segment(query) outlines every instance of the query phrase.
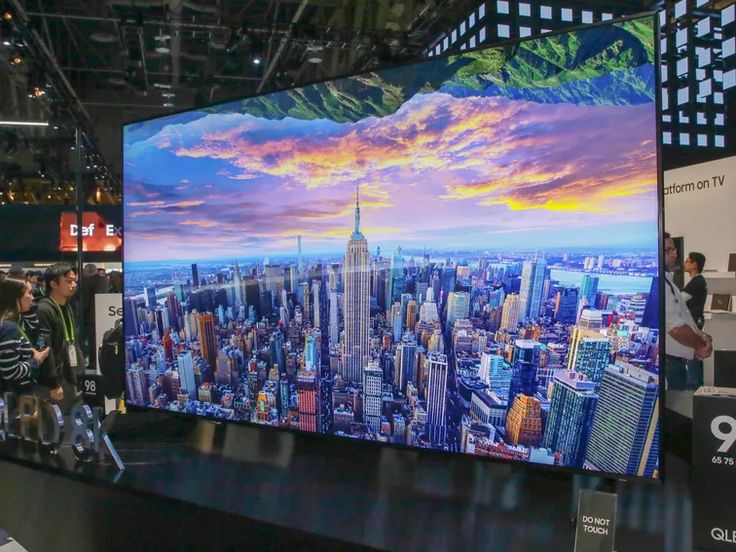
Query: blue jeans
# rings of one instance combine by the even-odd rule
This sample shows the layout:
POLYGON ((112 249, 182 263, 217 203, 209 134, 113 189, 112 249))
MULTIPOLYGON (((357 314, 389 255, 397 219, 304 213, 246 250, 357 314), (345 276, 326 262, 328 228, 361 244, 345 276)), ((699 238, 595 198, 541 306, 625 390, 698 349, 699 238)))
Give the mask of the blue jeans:
POLYGON ((688 362, 687 371, 687 388, 695 390, 704 385, 703 376, 703 360, 693 359, 688 362))
POLYGON ((669 356, 665 356, 665 373, 668 390, 685 390, 687 385, 687 360, 681 358, 669 356))

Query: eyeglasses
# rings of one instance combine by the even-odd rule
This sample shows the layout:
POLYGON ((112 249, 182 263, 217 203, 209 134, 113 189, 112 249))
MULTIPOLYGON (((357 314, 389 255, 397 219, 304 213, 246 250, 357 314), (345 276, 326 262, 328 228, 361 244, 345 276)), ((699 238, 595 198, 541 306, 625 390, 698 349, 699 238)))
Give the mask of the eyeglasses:
POLYGON ((665 247, 665 252, 677 252, 677 249, 673 247, 667 247, 666 249, 665 247))

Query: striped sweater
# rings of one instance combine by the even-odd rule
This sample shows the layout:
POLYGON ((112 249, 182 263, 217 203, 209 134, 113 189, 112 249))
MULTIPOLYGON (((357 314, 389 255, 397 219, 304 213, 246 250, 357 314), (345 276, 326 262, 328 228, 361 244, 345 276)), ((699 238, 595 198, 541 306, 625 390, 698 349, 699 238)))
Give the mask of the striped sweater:
POLYGON ((39 365, 33 357, 32 347, 27 339, 23 337, 17 324, 7 320, 0 323, 0 380, 0 386, 16 391, 22 390, 38 377, 39 365))

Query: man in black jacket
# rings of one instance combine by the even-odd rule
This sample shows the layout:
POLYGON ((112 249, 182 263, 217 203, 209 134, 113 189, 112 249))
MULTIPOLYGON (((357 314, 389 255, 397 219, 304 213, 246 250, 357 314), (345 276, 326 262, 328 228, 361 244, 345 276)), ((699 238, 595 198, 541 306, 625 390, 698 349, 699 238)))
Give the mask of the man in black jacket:
MULTIPOLYGON (((698 328, 702 330, 705 322, 704 317, 704 309, 708 293, 707 283, 702 274, 706 259, 704 254, 697 252, 690 252, 684 262, 684 269, 690 275, 690 280, 683 290, 683 297, 686 301, 686 305, 694 320, 698 328)), ((687 385, 688 389, 696 389, 703 385, 703 360, 693 359, 688 363, 687 378, 687 385)))
POLYGON ((51 352, 41 367, 40 384, 49 388, 49 395, 52 400, 62 403, 61 410, 66 411, 74 403, 77 393, 76 385, 79 377, 84 371, 84 360, 79 350, 77 325, 69 301, 76 291, 77 283, 76 273, 70 265, 63 263, 58 263, 48 268, 44 276, 47 295, 39 301, 37 312, 40 333, 46 340, 51 352))

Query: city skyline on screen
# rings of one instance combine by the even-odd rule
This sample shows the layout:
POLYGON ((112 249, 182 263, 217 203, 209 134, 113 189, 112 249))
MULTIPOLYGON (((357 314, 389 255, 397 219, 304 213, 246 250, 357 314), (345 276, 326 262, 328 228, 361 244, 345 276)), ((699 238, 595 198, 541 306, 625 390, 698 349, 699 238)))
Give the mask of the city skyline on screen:
POLYGON ((124 131, 126 398, 132 404, 217 418, 464 454, 626 475, 657 477, 659 446, 659 258, 654 39, 650 17, 537 38, 509 47, 499 46, 236 101, 130 125, 124 131))

